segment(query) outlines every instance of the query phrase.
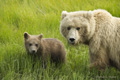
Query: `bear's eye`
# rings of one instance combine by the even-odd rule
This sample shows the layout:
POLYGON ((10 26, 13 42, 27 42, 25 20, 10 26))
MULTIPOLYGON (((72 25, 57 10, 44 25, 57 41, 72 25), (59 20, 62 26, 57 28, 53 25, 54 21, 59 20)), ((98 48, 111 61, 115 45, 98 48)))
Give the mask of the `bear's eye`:
POLYGON ((76 30, 80 30, 80 27, 77 27, 76 30))
POLYGON ((36 47, 38 47, 38 44, 35 44, 36 47))
POLYGON ((32 46, 31 42, 29 45, 30 46, 32 46))
POLYGON ((71 28, 72 27, 67 27, 67 30, 70 30, 71 28))

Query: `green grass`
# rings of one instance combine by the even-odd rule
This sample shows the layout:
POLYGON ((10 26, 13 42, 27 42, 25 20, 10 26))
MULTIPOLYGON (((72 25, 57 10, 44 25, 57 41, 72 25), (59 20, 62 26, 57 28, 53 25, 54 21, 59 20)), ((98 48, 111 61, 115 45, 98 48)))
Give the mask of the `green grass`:
POLYGON ((116 70, 117 69, 110 67, 112 68, 107 69, 103 72, 100 73, 96 70, 90 70, 88 69, 89 63, 90 65, 89 58, 88 47, 83 45, 77 46, 71 46, 67 43, 66 39, 64 39, 60 33, 59 29, 61 18, 61 12, 64 10, 71 11, 86 10, 90 10, 99 9, 99 8, 108 10, 113 16, 115 16, 120 17, 120 0, 0 0, 0 80, 52 80, 102 80, 100 79, 109 80, 116 79, 120 80, 120 71, 116 70), (24 47, 23 36, 24 32, 27 32, 31 34, 38 34, 43 33, 45 38, 57 38, 63 42, 65 46, 67 54, 67 63, 64 65, 57 67, 54 66, 54 64, 48 64, 47 68, 43 70, 41 62, 37 60, 33 60, 32 57, 31 57, 27 55, 24 47), (33 64, 35 64, 35 65, 33 69, 33 64))

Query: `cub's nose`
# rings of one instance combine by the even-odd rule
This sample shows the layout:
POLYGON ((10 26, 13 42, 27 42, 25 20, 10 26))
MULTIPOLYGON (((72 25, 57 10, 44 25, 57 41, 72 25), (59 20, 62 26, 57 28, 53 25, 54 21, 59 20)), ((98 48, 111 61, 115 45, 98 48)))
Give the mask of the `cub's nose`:
POLYGON ((68 39, 72 42, 74 42, 76 40, 73 38, 68 39))
POLYGON ((32 50, 32 53, 35 53, 35 50, 32 50))

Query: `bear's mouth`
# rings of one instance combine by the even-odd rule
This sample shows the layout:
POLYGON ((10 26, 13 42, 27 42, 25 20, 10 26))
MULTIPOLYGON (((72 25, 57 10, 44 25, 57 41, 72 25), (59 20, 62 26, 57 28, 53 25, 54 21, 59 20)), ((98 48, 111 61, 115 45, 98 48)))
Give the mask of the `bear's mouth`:
POLYGON ((68 43, 72 46, 78 46, 78 44, 74 43, 68 43))
POLYGON ((75 42, 67 42, 70 43, 68 44, 75 45, 75 42))
POLYGON ((37 54, 37 51, 35 50, 31 50, 33 51, 29 51, 29 54, 33 54, 33 55, 37 54))
POLYGON ((34 56, 39 54, 35 53, 30 53, 29 51, 29 54, 34 56))
POLYGON ((75 45, 75 43, 70 43, 73 45, 75 45))
POLYGON ((69 44, 74 46, 78 46, 80 44, 77 42, 70 42, 68 41, 69 44))

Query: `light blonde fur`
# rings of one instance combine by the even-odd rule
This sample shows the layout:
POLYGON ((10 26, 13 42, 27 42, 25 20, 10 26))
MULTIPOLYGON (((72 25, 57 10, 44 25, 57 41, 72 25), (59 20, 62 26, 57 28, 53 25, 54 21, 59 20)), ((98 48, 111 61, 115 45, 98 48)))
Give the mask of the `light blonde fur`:
MULTIPOLYGON (((69 32, 72 33, 71 30, 76 29, 76 27, 80 27, 80 30, 76 30, 77 32, 78 34, 79 32, 79 39, 75 39, 75 44, 79 43, 83 43, 88 45, 89 47, 89 52, 91 64, 90 66, 93 67, 100 68, 98 69, 103 69, 107 66, 111 66, 110 65, 117 67, 119 70, 120 68, 120 18, 114 17, 108 12, 105 10, 98 9, 100 10, 89 11, 85 11, 69 12, 63 12, 64 16, 61 21, 60 28, 61 33, 64 37, 68 39, 69 32), (66 29, 69 25, 71 28, 72 29, 68 31, 67 29, 66 29), (66 15, 64 14, 66 13, 66 15)), ((78 36, 78 35, 76 35, 74 36, 78 36)))

